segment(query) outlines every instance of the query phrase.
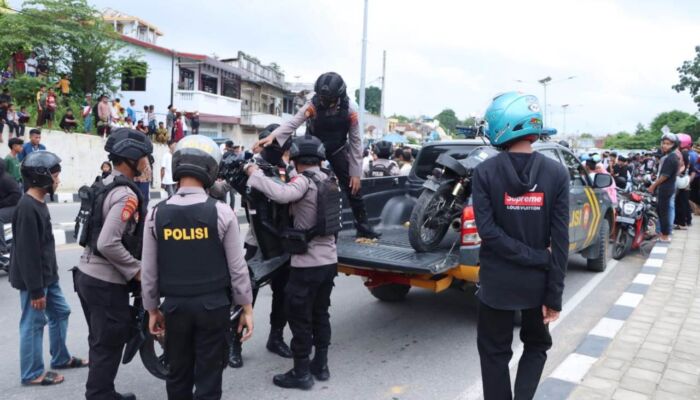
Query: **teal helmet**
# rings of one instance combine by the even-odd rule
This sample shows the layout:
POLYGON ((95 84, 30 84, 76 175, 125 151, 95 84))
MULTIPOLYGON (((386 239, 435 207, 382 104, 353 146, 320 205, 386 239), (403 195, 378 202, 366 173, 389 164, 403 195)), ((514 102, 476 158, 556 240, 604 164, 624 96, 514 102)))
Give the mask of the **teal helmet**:
POLYGON ((534 135, 538 137, 543 133, 542 115, 537 97, 517 92, 508 92, 495 97, 485 113, 485 120, 487 125, 486 134, 493 146, 502 146, 516 139, 534 135))

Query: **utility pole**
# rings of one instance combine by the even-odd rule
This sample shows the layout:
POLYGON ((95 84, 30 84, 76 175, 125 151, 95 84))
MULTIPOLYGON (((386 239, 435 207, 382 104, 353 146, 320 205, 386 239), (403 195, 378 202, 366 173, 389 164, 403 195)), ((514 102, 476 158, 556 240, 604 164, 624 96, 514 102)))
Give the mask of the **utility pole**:
MULTIPOLYGON (((380 105, 380 119, 384 119, 385 104, 386 94, 385 96, 386 84, 386 50, 384 50, 383 53, 382 76, 381 94, 380 105)), ((386 123, 382 128, 382 133, 386 133, 386 123)))
POLYGON ((552 81, 552 78, 549 76, 546 77, 540 80, 538 80, 539 83, 543 85, 544 91, 544 102, 543 119, 542 124, 543 128, 546 128, 547 110, 547 84, 552 81))
POLYGON ((361 76, 359 98, 359 132, 361 137, 364 137, 364 125, 365 103, 365 99, 366 61, 367 39, 368 10, 368 0, 364 0, 364 8, 363 31, 361 63, 361 76))
POLYGON ((566 113, 569 106, 569 104, 564 104, 561 106, 563 110, 563 135, 566 135, 566 113))

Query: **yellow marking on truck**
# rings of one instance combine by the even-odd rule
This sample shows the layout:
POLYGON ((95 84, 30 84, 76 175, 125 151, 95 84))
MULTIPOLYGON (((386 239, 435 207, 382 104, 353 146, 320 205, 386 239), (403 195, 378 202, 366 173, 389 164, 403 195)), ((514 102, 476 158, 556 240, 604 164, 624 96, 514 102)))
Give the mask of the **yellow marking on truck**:
POLYGON ((591 244, 594 239, 597 232, 601 218, 600 206, 594 192, 591 188, 586 187, 584 190, 589 201, 592 211, 593 215, 593 219, 589 226, 585 242, 583 248, 587 247, 591 244))

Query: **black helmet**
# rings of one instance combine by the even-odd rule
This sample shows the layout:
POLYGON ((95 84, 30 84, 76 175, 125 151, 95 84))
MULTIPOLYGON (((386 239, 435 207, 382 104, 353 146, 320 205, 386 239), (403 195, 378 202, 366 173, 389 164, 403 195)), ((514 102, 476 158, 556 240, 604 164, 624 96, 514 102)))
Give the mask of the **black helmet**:
POLYGON ((325 148, 322 142, 317 137, 310 135, 303 135, 305 136, 295 137, 292 141, 290 152, 290 159, 294 160, 301 157, 313 157, 322 160, 326 160, 325 148))
POLYGON ((21 173, 26 187, 38 187, 46 190, 49 194, 53 194, 53 187, 54 181, 52 174, 62 171, 60 164, 61 160, 58 156, 51 152, 41 150, 35 151, 26 156, 21 165, 21 173))
POLYGON ((374 152, 378 158, 387 159, 391 156, 392 147, 392 143, 388 141, 383 140, 375 143, 373 147, 374 152))
POLYGON ((338 74, 334 72, 328 72, 319 76, 314 87, 315 95, 318 99, 321 106, 327 106, 337 99, 346 97, 346 85, 342 77, 338 74))
POLYGON ((178 142, 172 158, 173 179, 177 181, 186 176, 193 177, 201 181, 205 188, 209 188, 216 180, 220 163, 222 159, 222 155, 218 145, 211 138, 201 135, 191 135, 184 138, 178 142))
POLYGON ((264 130, 263 130, 259 133, 258 140, 261 140, 267 137, 276 129, 281 125, 277 124, 271 124, 267 126, 266 126, 264 130))
POLYGON ((153 147, 149 138, 141 132, 133 129, 125 128, 120 128, 113 131, 108 138, 104 148, 109 154, 110 159, 116 156, 120 158, 133 161, 137 161, 145 156, 149 155, 153 152, 153 147))

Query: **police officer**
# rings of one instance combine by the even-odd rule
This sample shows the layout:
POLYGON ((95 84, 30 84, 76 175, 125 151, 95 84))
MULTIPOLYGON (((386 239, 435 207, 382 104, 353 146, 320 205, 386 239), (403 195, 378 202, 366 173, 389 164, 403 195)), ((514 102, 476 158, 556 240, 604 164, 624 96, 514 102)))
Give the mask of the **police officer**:
POLYGON ((397 163, 389 158, 392 154, 392 143, 388 141, 383 140, 376 142, 373 146, 373 151, 377 157, 376 159, 369 162, 365 171, 363 171, 365 177, 377 177, 398 176, 400 173, 400 169, 397 163))
MULTIPOLYGON (((247 170, 249 186, 260 191, 277 203, 290 203, 290 211, 293 217, 293 227, 298 232, 319 232, 301 239, 302 249, 290 247, 291 261, 289 280, 285 289, 286 297, 286 313, 293 336, 291 346, 294 358, 294 368, 284 374, 274 376, 273 384, 285 388, 311 389, 315 378, 322 381, 328 380, 330 375, 327 363, 328 348, 331 334, 330 319, 328 311, 333 282, 337 272, 337 254, 334 235, 318 231, 318 214, 335 209, 339 212, 340 198, 336 193, 336 205, 329 202, 324 210, 316 209, 319 205, 319 186, 314 180, 324 180, 329 177, 319 166, 327 153, 319 138, 310 135, 293 139, 289 157, 294 163, 298 175, 286 184, 267 177, 253 163, 247 170), (309 358, 313 345, 314 357, 312 362, 309 358)), ((321 194, 327 198, 333 198, 332 193, 321 194)))
POLYGON ((474 171, 472 196, 477 227, 482 241, 479 257, 481 262, 477 338, 485 400, 518 399, 533 399, 552 341, 547 324, 556 320, 561 309, 569 242, 568 238, 569 200, 569 174, 561 164, 533 151, 532 144, 542 133, 542 117, 536 96, 510 92, 496 97, 484 115, 488 123, 487 134, 492 145, 499 147, 504 151, 478 165, 474 171), (522 311, 522 325, 519 335, 525 347, 519 363, 513 394, 509 374, 515 311, 522 311))
POLYGON ((114 131, 109 137, 104 148, 114 166, 112 173, 102 181, 106 185, 117 182, 122 184, 113 187, 102 199, 102 204, 96 204, 94 211, 101 212, 101 226, 90 226, 92 235, 78 266, 75 277, 76 287, 89 328, 90 362, 85 394, 87 399, 136 399, 132 393, 120 394, 115 391, 114 384, 124 345, 129 336, 131 321, 127 283, 140 279, 140 258, 142 223, 145 217, 146 204, 142 202, 140 192, 132 180, 146 168, 152 149, 151 141, 139 131, 123 128, 114 131))
POLYGON ((165 348, 174 350, 168 352, 169 371, 166 386, 169 399, 193 399, 193 386, 195 399, 220 399, 222 394, 222 375, 226 362, 228 329, 231 303, 242 306, 243 311, 237 331, 243 333, 242 340, 247 340, 253 333, 252 291, 248 270, 243 255, 237 218, 229 206, 208 196, 205 190, 212 186, 217 176, 221 153, 214 141, 202 135, 191 135, 179 141, 173 156, 173 176, 180 186, 175 195, 152 209, 146 218, 143 254, 142 295, 144 308, 149 312, 149 331, 156 336, 165 334, 165 348), (158 308, 161 296, 165 300, 158 308))
MULTIPOLYGON (((288 223, 288 210, 286 206, 274 204, 257 190, 253 190, 247 195, 249 202, 243 202, 248 219, 249 225, 244 244, 246 251, 245 259, 247 261, 254 257, 259 250, 264 260, 283 254, 279 238, 279 230, 283 225, 288 223), (263 235, 261 247, 258 242, 258 235, 263 235), (263 231, 256 235, 257 230, 263 231)), ((269 351, 285 358, 292 358, 292 353, 288 345, 284 342, 283 331, 287 322, 284 307, 284 289, 287 283, 289 275, 289 265, 285 264, 275 272, 270 282, 272 293, 272 302, 270 316, 270 332, 266 346, 269 351)), ((290 141, 286 141, 285 146, 281 146, 276 139, 253 158, 267 165, 264 171, 266 175, 285 183, 289 180, 291 175, 295 175, 294 169, 284 161, 284 154, 288 150, 290 141)), ((234 333, 233 341, 229 356, 229 367, 238 368, 243 367, 242 348, 239 334, 234 333)), ((280 125, 271 123, 259 135, 259 139, 263 139, 280 125)))
POLYGON ((312 99, 304 105, 292 119, 284 123, 266 138, 257 142, 253 147, 254 151, 270 144, 275 138, 283 142, 289 138, 303 122, 307 122, 307 133, 319 138, 325 146, 325 156, 338 179, 341 188, 348 198, 354 217, 358 237, 376 238, 380 236, 369 223, 363 199, 360 195, 362 167, 362 155, 361 130, 358 126, 358 115, 355 105, 351 103, 346 93, 346 85, 341 76, 333 71, 320 75, 315 84, 315 93, 312 99))

